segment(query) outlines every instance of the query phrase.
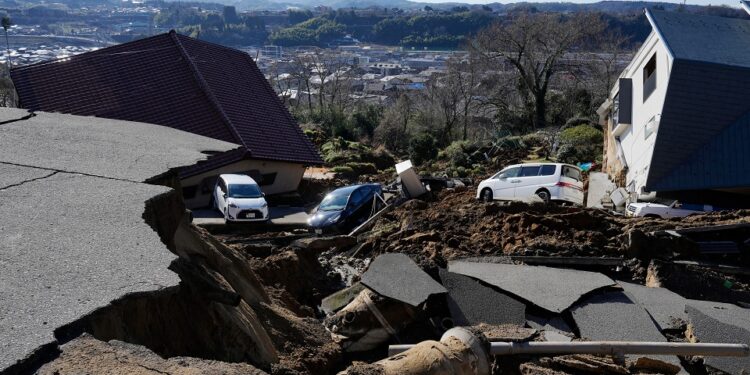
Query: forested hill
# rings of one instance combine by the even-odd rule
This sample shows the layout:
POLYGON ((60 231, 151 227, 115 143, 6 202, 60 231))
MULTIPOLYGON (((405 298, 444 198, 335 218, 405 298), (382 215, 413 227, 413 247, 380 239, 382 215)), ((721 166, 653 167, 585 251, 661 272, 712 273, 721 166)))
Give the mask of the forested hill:
POLYGON ((582 12, 599 13, 606 22, 609 30, 624 35, 634 44, 642 42, 651 30, 642 10, 647 7, 676 11, 709 14, 731 17, 748 17, 742 10, 728 7, 709 7, 663 3, 632 2, 611 1, 588 4, 554 3, 529 3, 474 5, 456 5, 445 9, 445 4, 424 6, 420 10, 380 7, 315 10, 296 8, 275 12, 235 12, 233 6, 231 12, 207 15, 184 3, 171 3, 158 14, 155 20, 157 25, 177 28, 184 33, 228 45, 264 44, 269 43, 284 46, 327 46, 350 43, 355 39, 361 42, 419 48, 458 48, 470 37, 489 25, 512 16, 517 13, 558 12, 564 14, 582 12))

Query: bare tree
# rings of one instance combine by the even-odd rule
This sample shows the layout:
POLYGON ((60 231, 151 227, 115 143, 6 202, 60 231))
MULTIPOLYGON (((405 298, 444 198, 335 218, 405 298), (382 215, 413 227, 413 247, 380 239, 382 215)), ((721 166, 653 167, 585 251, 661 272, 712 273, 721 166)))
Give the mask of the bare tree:
POLYGON ((314 58, 307 54, 297 54, 293 59, 291 76, 295 79, 298 92, 298 99, 301 98, 302 90, 305 90, 306 94, 308 113, 313 113, 312 94, 312 83, 313 73, 312 68, 314 64, 314 58))
POLYGON ((521 13, 502 23, 498 23, 481 32, 474 41, 473 48, 481 53, 484 59, 501 64, 509 63, 518 73, 519 85, 532 116, 533 127, 538 128, 546 126, 547 97, 552 77, 566 65, 565 54, 573 51, 594 36, 602 32, 605 24, 597 14, 581 13, 571 16, 547 13, 539 14, 521 13))
POLYGON ((630 38, 623 35, 619 30, 615 30, 599 34, 594 41, 600 52, 593 54, 591 73, 593 80, 592 88, 596 96, 602 100, 606 98, 610 89, 612 88, 621 71, 630 59, 632 52, 628 47, 630 43, 630 38))

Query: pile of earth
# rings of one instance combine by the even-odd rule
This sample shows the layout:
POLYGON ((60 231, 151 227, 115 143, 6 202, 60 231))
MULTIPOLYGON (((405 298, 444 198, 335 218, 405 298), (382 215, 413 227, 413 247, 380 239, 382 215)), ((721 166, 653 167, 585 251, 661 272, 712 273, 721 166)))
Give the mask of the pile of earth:
POLYGON ((483 203, 475 200, 475 192, 468 190, 447 190, 440 193, 431 201, 411 200, 380 217, 370 231, 359 236, 362 247, 357 254, 363 257, 373 257, 383 253, 396 252, 409 254, 425 269, 446 266, 448 260, 466 257, 498 255, 579 256, 592 257, 629 257, 629 233, 634 232, 649 233, 655 231, 698 226, 750 222, 750 211, 717 212, 680 219, 649 219, 618 216, 599 210, 553 205, 499 202, 483 203))

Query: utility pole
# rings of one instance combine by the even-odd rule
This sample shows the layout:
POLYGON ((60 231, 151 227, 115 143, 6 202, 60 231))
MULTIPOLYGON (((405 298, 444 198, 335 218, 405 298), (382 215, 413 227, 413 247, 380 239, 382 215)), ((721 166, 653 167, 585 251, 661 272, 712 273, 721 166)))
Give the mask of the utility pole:
POLYGON ((11 26, 12 24, 10 18, 7 16, 3 16, 1 22, 3 28, 5 32, 6 46, 7 55, 8 74, 10 74, 11 64, 11 60, 8 35, 8 30, 11 26))

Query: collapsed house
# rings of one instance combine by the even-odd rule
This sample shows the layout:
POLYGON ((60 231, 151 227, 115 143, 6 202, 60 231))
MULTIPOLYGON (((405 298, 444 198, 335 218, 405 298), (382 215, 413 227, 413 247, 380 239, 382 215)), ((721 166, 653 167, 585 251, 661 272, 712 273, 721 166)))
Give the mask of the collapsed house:
POLYGON ((599 109, 600 121, 605 130, 604 151, 604 170, 619 187, 624 187, 636 200, 653 200, 656 196, 727 207, 750 203, 750 151, 747 140, 750 136, 750 50, 750 20, 660 11, 647 9, 645 13, 652 28, 652 32, 621 75, 611 92, 610 97, 599 109))
POLYGON ((181 172, 183 194, 188 207, 208 206, 217 176, 222 173, 243 173, 255 178, 267 195, 296 191, 306 166, 323 164, 320 156, 276 95, 250 56, 244 52, 184 36, 171 32, 63 59, 16 68, 10 73, 19 96, 20 106, 28 110, 54 112, 158 124, 212 138, 238 144, 241 148, 215 155, 209 160, 181 172))

